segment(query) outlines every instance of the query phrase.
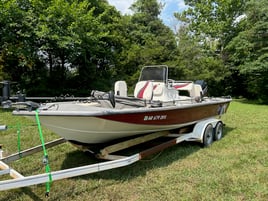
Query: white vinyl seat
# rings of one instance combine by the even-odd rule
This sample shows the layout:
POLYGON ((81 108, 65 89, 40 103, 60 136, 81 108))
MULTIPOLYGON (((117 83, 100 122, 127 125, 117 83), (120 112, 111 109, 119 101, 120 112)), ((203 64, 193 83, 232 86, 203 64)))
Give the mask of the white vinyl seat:
POLYGON ((134 97, 146 100, 152 100, 153 94, 153 83, 150 81, 140 81, 136 84, 134 92, 134 97))
POLYGON ((116 81, 114 87, 115 95, 118 96, 127 97, 127 85, 125 81, 116 81))

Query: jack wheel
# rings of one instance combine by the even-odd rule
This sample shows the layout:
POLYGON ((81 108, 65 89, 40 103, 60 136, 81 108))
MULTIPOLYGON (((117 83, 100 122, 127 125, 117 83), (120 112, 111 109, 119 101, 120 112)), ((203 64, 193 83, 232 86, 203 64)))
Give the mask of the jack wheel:
POLYGON ((213 142, 213 136, 214 136, 213 134, 214 132, 212 124, 208 124, 205 129, 203 137, 203 147, 206 147, 210 146, 213 142))
POLYGON ((216 125, 214 129, 214 140, 217 141, 221 139, 223 135, 223 124, 220 120, 216 125))

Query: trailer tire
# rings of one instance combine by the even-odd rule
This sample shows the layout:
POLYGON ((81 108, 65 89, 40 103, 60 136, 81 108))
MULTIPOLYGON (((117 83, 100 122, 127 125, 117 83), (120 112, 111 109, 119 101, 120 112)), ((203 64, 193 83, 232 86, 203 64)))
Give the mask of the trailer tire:
POLYGON ((214 135, 213 134, 214 132, 212 124, 208 124, 205 129, 204 131, 203 138, 203 147, 207 147, 211 145, 213 142, 214 135))
POLYGON ((216 125, 214 129, 214 140, 217 141, 221 139, 223 135, 223 124, 220 120, 216 125))

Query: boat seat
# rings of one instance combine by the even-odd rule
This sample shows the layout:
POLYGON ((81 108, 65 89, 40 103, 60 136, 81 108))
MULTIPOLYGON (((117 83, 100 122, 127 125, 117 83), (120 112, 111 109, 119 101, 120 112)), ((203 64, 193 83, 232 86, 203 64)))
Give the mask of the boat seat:
POLYGON ((158 84, 154 84, 153 90, 154 96, 161 96, 163 94, 165 86, 165 83, 156 83, 158 84))
POLYGON ((127 85, 125 81, 116 81, 114 87, 115 95, 118 96, 127 97, 127 85))
POLYGON ((178 99, 178 94, 177 90, 172 87, 168 87, 164 82, 154 82, 153 95, 153 100, 158 101, 171 101, 177 99, 178 99))
POLYGON ((140 81, 136 84, 134 92, 134 96, 137 98, 148 100, 152 100, 153 94, 153 83, 150 81, 140 81))
POLYGON ((203 95, 203 91, 201 85, 197 84, 194 84, 194 91, 193 96, 196 97, 201 97, 203 95))
POLYGON ((191 93, 191 97, 192 97, 194 98, 196 102, 200 102, 201 101, 203 97, 203 93, 201 85, 197 84, 194 84, 194 85, 193 89, 191 93))

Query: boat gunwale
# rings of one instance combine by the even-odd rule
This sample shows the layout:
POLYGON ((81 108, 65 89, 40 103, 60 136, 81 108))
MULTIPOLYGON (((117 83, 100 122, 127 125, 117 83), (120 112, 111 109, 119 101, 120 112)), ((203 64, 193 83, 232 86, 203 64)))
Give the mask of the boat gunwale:
MULTIPOLYGON (((213 105, 230 104, 230 103, 232 99, 223 99, 222 97, 222 100, 217 99, 214 100, 212 99, 208 101, 192 103, 190 104, 174 105, 159 107, 150 107, 128 108, 123 109, 111 108, 102 108, 101 110, 87 111, 72 110, 68 111, 56 110, 38 110, 39 117, 40 116, 91 116, 93 117, 109 115, 126 114, 134 114, 150 112, 163 112, 173 110, 178 110, 191 108, 208 106, 209 105, 213 105)), ((36 110, 29 111, 27 110, 14 110, 12 115, 28 116, 32 116, 36 115, 36 110)), ((94 108, 98 108, 96 107, 91 107, 94 108)))

